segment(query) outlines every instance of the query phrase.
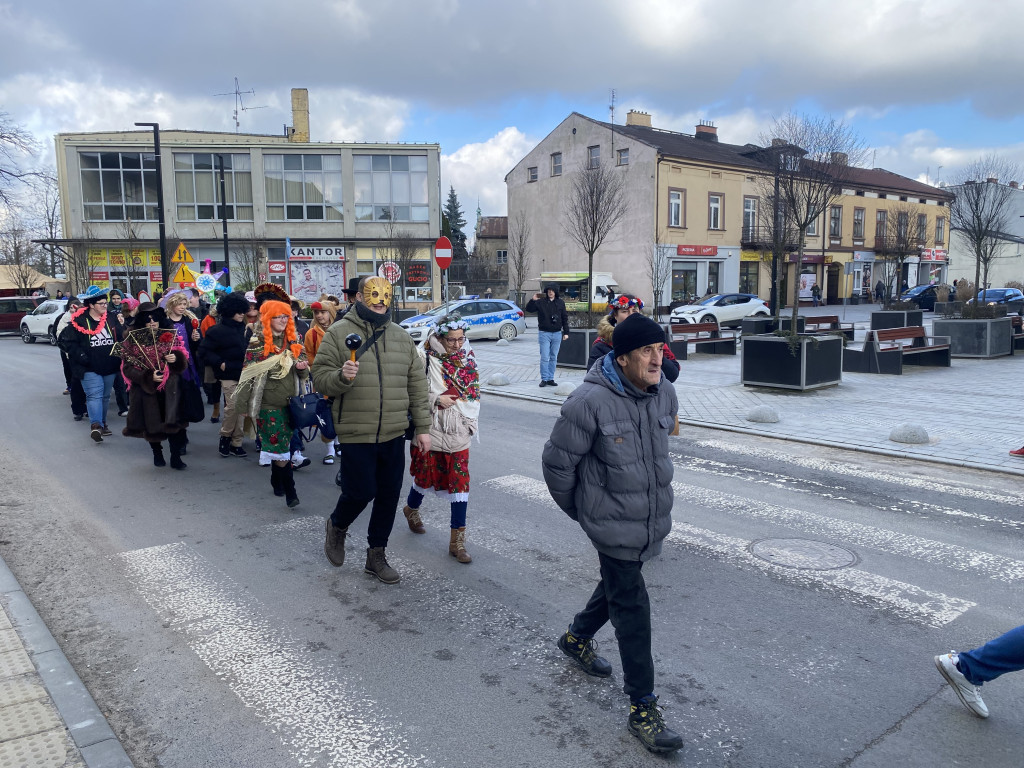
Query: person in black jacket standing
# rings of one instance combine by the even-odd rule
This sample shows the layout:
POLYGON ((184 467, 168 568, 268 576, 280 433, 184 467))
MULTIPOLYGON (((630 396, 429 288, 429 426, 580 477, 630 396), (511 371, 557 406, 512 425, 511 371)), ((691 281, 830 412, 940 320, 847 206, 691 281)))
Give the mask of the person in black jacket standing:
POLYGON ((541 380, 539 386, 557 386, 554 380, 557 358, 561 342, 568 339, 569 328, 567 312, 564 302, 558 295, 557 284, 550 284, 545 287, 545 294, 536 293, 527 304, 526 311, 536 312, 538 321, 538 335, 540 351, 540 370, 541 380))
POLYGON ((243 294, 230 293, 223 296, 217 303, 218 324, 210 327, 200 345, 200 354, 206 366, 210 368, 221 385, 224 401, 219 438, 219 452, 222 457, 246 457, 247 453, 242 446, 243 436, 244 413, 236 412, 233 401, 234 392, 239 380, 247 347, 245 328, 245 317, 250 304, 243 294))

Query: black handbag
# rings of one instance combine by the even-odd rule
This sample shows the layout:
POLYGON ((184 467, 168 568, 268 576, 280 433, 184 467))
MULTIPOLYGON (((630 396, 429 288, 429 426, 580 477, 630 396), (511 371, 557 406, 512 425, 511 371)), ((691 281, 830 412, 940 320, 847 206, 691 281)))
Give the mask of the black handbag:
MULTIPOLYGON (((322 398, 318 393, 308 391, 300 392, 288 399, 288 407, 293 429, 298 431, 307 430, 302 436, 307 442, 314 438, 320 425, 317 415, 318 403, 322 398)), ((297 380, 296 389, 300 387, 297 380)))

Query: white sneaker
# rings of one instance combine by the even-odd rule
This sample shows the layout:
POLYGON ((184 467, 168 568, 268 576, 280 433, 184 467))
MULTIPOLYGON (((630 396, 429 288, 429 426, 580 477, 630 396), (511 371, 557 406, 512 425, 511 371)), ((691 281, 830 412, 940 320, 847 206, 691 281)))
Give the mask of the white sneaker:
POLYGON ((968 708, 972 713, 981 718, 989 717, 989 711, 980 695, 979 689, 968 681, 956 666, 959 657, 955 651, 951 651, 950 653, 934 657, 934 663, 940 673, 957 694, 964 706, 968 708))

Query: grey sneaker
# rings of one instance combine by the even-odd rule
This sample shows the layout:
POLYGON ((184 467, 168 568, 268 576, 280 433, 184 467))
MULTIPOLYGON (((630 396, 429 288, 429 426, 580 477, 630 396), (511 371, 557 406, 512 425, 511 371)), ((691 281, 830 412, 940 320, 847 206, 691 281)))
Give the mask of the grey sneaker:
POLYGON ((386 584, 394 584, 400 582, 400 576, 398 572, 390 566, 385 557, 385 551, 383 547, 367 548, 367 557, 364 572, 375 576, 382 582, 386 584))
POLYGON ((334 525, 329 516, 326 521, 326 534, 324 548, 325 554, 330 563, 336 567, 340 567, 344 564, 345 556, 345 541, 347 533, 347 528, 340 528, 334 525))
POLYGON ((957 667, 958 655, 954 650, 949 653, 933 657, 935 666, 946 681, 953 689, 965 707, 978 717, 986 719, 989 715, 989 710, 980 695, 979 689, 968 681, 957 667))

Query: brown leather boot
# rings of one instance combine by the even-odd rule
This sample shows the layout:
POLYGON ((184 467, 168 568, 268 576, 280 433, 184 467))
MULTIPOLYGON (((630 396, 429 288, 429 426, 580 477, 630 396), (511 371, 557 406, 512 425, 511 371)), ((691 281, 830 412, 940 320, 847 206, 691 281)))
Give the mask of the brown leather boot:
POLYGON ((407 520, 410 529, 413 533, 424 534, 425 530, 423 523, 418 510, 410 507, 407 505, 403 508, 403 512, 407 520))
POLYGON ((468 563, 472 562, 472 558, 465 549, 466 528, 465 526, 455 529, 451 529, 451 537, 449 547, 449 554, 457 559, 461 563, 468 563))

